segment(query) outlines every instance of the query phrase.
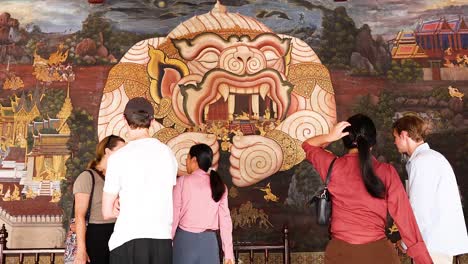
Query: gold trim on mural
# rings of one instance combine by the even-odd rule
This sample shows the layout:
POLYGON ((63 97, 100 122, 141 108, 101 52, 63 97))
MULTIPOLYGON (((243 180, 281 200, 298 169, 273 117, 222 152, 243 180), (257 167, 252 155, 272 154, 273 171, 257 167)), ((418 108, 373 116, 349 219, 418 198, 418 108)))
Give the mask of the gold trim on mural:
POLYGON ((283 162, 280 171, 284 171, 289 169, 301 162, 305 159, 305 154, 301 146, 302 143, 298 140, 293 138, 287 134, 282 131, 278 130, 273 130, 266 133, 264 136, 273 140, 280 145, 283 152, 283 162))
POLYGON ((302 63, 291 65, 289 66, 288 79, 294 86, 294 92, 309 99, 314 89, 316 84, 329 93, 334 94, 333 86, 332 86, 330 74, 327 68, 323 65, 319 63, 309 62, 307 63, 302 63))
POLYGON ((180 134, 176 129, 172 128, 162 128, 153 135, 154 138, 156 138, 165 144, 167 144, 170 139, 174 138, 180 134))
POLYGON ((168 113, 167 118, 174 122, 175 126, 174 128, 180 133, 186 132, 184 131, 191 126, 185 124, 180 120, 178 118, 174 112, 174 110, 172 110, 168 113))
POLYGON ((111 92, 119 88, 124 85, 126 94, 130 99, 135 97, 144 96, 146 91, 150 84, 145 65, 138 64, 132 63, 119 63, 112 68, 109 73, 107 81, 104 89, 104 93, 111 92))
POLYGON ((167 57, 165 53, 161 50, 156 48, 151 45, 148 45, 149 50, 148 53, 150 59, 147 65, 147 73, 150 79, 150 92, 151 96, 156 103, 159 104, 161 100, 159 92, 160 87, 158 87, 159 80, 163 75, 161 72, 164 68, 169 66, 178 69, 182 77, 183 77, 189 74, 189 70, 187 65, 181 60, 167 57))
POLYGON ((159 105, 155 114, 155 118, 160 119, 166 117, 168 114, 172 109, 172 103, 171 98, 165 97, 163 98, 162 98, 159 105))

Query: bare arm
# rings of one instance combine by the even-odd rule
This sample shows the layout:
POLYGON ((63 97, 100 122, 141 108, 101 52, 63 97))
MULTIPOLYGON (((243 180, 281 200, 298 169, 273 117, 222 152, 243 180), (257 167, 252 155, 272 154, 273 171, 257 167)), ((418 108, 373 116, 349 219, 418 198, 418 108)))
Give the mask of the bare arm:
POLYGON ((75 193, 75 220, 77 240, 77 252, 76 256, 75 263, 81 263, 85 264, 89 259, 87 254, 86 243, 86 225, 85 218, 88 208, 89 201, 90 197, 90 194, 84 193, 75 193))
POLYGON ((305 142, 310 145, 312 146, 325 148, 326 147, 331 143, 340 139, 345 136, 349 134, 349 132, 343 132, 344 129, 350 125, 348 122, 344 121, 338 123, 332 128, 328 134, 324 134, 315 136, 306 140, 305 142))
POLYGON ((102 205, 102 210, 103 218, 106 220, 113 219, 117 217, 118 216, 117 213, 114 209, 114 204, 116 203, 118 196, 118 194, 103 192, 102 205))

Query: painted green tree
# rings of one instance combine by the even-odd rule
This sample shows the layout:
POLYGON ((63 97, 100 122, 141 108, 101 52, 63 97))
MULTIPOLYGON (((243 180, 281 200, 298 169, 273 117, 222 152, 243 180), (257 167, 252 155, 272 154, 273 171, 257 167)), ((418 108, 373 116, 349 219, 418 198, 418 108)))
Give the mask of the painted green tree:
POLYGON ((97 135, 93 118, 86 110, 74 110, 73 111, 67 122, 70 129, 70 138, 67 144, 68 149, 71 151, 71 157, 66 162, 66 174, 65 179, 61 183, 61 191, 62 195, 59 203, 63 211, 63 224, 65 228, 68 228, 73 200, 73 191, 72 193, 73 184, 78 175, 87 168, 88 163, 94 158, 97 141, 97 135))
POLYGON ((322 184, 322 182, 318 173, 308 161, 303 161, 296 166, 288 191, 288 196, 285 203, 290 206, 301 211, 304 210, 310 210, 309 202, 313 196, 322 184))
POLYGON ((51 88, 45 90, 44 97, 41 101, 41 113, 43 118, 45 119, 52 118, 56 118, 57 115, 60 111, 63 105, 66 95, 64 90, 60 89, 49 89, 51 88))
POLYGON ((422 67, 418 63, 413 60, 403 60, 401 61, 392 61, 391 67, 387 74, 387 78, 393 81, 400 82, 411 82, 422 79, 423 73, 422 67))
POLYGON ((401 156, 396 149, 393 143, 394 141, 392 131, 393 122, 394 122, 393 118, 396 112, 394 104, 395 100, 395 95, 390 92, 384 91, 379 95, 379 100, 377 104, 373 104, 370 95, 362 97, 356 105, 353 110, 354 113, 361 113, 370 117, 374 122, 377 129, 377 144, 373 151, 378 156, 382 155, 388 162, 400 163, 401 156))
POLYGON ((331 67, 338 68, 346 68, 349 66, 351 54, 355 48, 355 38, 357 33, 357 29, 353 20, 347 13, 345 7, 339 7, 331 12, 327 12, 323 17, 322 25, 323 29, 321 39, 319 51, 318 50, 319 56, 323 63, 331 67))

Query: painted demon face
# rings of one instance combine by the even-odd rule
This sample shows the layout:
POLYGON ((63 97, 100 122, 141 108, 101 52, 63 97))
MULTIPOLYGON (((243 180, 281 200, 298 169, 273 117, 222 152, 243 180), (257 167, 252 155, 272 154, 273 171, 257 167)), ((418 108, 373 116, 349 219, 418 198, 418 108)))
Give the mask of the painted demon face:
POLYGON ((173 40, 174 45, 189 71, 187 75, 181 76, 183 70, 172 64, 167 64, 161 67, 172 68, 164 70, 164 76, 160 77, 160 93, 162 97, 171 97, 174 111, 178 118, 188 125, 190 124, 199 125, 206 122, 210 117, 217 114, 216 119, 233 120, 235 115, 239 115, 248 110, 253 119, 258 119, 259 115, 265 111, 271 111, 273 116, 281 121, 285 118, 290 102, 292 85, 286 81, 285 60, 290 50, 290 39, 281 39, 276 35, 269 33, 262 34, 253 39, 248 36, 231 36, 226 40, 214 33, 203 33, 192 39, 173 40), (239 105, 246 105, 250 106, 249 110, 240 108, 239 105), (170 85, 168 80, 177 80, 176 85, 170 85))

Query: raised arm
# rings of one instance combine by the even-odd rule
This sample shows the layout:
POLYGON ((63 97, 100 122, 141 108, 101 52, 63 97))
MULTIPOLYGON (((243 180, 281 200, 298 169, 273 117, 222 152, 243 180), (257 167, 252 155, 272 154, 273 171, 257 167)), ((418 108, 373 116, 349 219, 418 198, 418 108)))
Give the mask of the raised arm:
POLYGON ((308 139, 304 142, 312 146, 320 147, 324 148, 328 146, 331 143, 340 139, 345 136, 349 134, 349 132, 343 132, 344 129, 350 125, 348 122, 344 121, 338 123, 332 128, 328 134, 324 134, 315 136, 308 139))

